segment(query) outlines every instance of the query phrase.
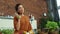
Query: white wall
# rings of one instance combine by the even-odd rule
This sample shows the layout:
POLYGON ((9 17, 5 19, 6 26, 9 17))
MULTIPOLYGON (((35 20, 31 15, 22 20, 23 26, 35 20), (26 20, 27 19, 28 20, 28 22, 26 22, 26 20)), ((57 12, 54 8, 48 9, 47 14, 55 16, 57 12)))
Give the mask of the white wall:
POLYGON ((13 27, 13 20, 11 19, 0 19, 0 29, 12 29, 13 27))

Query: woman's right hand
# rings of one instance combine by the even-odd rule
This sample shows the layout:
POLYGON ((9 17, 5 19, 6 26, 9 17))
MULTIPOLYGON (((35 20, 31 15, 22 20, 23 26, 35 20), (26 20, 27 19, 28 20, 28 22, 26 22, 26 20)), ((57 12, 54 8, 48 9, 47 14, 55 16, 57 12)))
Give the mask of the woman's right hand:
POLYGON ((19 19, 19 15, 16 13, 15 12, 15 16, 19 19))

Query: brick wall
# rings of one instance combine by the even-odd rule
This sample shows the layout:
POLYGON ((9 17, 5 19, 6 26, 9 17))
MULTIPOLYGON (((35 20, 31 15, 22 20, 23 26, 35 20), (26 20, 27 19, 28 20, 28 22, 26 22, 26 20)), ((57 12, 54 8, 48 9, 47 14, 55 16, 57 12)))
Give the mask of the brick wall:
POLYGON ((39 19, 40 16, 41 18, 44 12, 48 13, 47 12, 47 5, 45 0, 0 0, 0 15, 5 15, 3 16, 8 15, 14 15, 15 11, 15 5, 18 3, 24 4, 23 5, 25 9, 25 14, 28 15, 30 13, 35 16, 35 18, 39 19))

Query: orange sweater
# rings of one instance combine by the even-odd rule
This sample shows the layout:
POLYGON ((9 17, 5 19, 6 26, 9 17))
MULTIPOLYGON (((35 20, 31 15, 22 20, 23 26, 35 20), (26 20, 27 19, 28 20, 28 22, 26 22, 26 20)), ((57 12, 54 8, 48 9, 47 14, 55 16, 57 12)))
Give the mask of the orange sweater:
POLYGON ((20 27, 19 31, 17 31, 16 26, 16 25, 18 21, 17 17, 15 15, 14 20, 14 26, 15 32, 25 31, 29 31, 32 30, 31 23, 30 25, 29 18, 26 16, 22 16, 20 19, 20 27))

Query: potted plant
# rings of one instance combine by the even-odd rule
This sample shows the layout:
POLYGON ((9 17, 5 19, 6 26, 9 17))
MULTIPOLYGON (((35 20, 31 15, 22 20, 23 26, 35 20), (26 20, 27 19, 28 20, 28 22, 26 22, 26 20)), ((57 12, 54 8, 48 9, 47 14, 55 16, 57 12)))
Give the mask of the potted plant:
POLYGON ((49 30, 49 34, 58 34, 58 30, 59 26, 58 26, 57 22, 51 21, 47 21, 46 28, 50 29, 49 30))

